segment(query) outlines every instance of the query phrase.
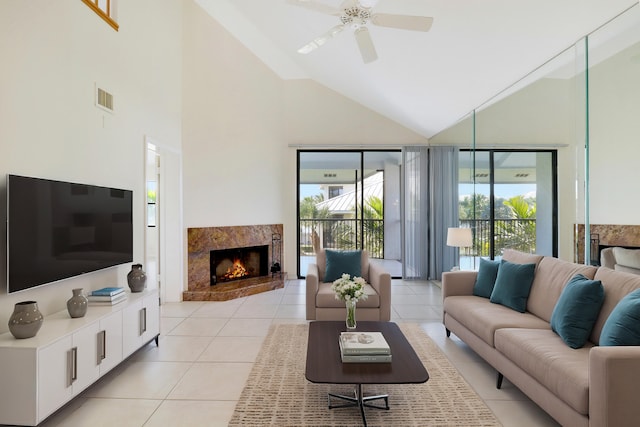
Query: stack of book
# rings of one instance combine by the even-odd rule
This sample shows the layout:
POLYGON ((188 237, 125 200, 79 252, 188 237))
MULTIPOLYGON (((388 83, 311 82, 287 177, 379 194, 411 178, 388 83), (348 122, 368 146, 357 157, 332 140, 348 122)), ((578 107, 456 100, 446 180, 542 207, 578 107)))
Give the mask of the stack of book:
POLYGON ((341 352, 341 358, 343 363, 390 363, 392 359, 390 348, 381 332, 342 332, 339 339, 339 343, 341 352))
POLYGON ((101 289, 95 290, 87 297, 91 305, 113 305, 121 302, 126 300, 127 296, 123 287, 106 287, 101 289))

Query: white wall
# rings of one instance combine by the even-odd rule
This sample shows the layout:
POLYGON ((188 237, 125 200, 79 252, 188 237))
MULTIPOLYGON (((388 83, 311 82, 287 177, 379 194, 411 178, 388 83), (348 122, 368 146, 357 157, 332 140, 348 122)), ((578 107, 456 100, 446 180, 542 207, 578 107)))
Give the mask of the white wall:
POLYGON ((424 142, 424 138, 310 80, 283 81, 234 38, 220 25, 195 4, 186 4, 184 18, 183 130, 184 228, 279 223, 284 224, 284 270, 295 276, 296 254, 296 150, 289 145, 364 144, 368 146, 424 142))
MULTIPOLYGON (((590 74, 591 91, 590 98, 590 224, 640 225, 640 200, 637 196, 640 177, 640 41, 633 46, 591 69, 590 74)), ((640 7, 636 7, 635 13, 640 26, 640 7)))
MULTIPOLYGON (((116 32, 79 0, 3 0, 0 4, 0 121, 0 177, 9 173, 131 189, 134 193, 134 262, 143 259, 144 231, 144 134, 180 150, 181 142, 181 78, 182 0, 155 1, 151 0, 119 1, 120 31, 116 32), (112 115, 94 107, 94 85, 95 81, 114 94, 116 113, 112 115)), ((72 288, 79 287, 89 290, 115 283, 126 286, 126 274, 131 266, 118 267, 45 286, 38 289, 9 295, 0 292, 0 332, 7 330, 7 323, 15 302, 35 299, 45 315, 65 308, 72 288)), ((0 244, 0 288, 6 289, 6 246, 0 244)), ((6 219, 6 188, 2 178, 2 205, 0 219, 3 224, 6 219)), ((6 229, 1 227, 0 243, 6 240, 6 229)))

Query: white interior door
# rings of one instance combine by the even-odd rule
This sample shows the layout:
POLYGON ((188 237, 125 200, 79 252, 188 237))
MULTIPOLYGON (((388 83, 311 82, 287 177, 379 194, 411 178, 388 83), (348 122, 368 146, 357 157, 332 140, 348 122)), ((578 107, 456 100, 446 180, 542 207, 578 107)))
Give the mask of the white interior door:
POLYGON ((147 137, 145 141, 145 188, 147 192, 145 199, 147 211, 145 215, 145 270, 148 276, 147 287, 157 287, 159 291, 160 302, 178 302, 182 300, 182 294, 184 290, 183 263, 184 252, 183 247, 182 207, 181 174, 181 152, 170 147, 164 146, 147 137))
POLYGON ((161 230, 160 223, 161 201, 160 188, 160 165, 161 159, 156 145, 147 139, 146 143, 145 184, 145 206, 146 210, 145 219, 145 264, 144 269, 147 275, 147 287, 151 289, 161 287, 161 243, 160 236, 161 230))

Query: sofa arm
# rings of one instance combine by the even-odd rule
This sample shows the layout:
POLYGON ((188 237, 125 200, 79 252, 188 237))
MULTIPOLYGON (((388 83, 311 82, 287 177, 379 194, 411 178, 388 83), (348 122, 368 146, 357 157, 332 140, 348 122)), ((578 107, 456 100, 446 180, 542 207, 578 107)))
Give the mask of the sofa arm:
POLYGON ((444 272, 442 275, 442 300, 449 296, 469 295, 473 295, 473 289, 477 275, 477 271, 454 271, 450 272, 444 272))
POLYGON ((613 247, 603 249, 600 253, 600 262, 601 266, 613 269, 615 268, 616 261, 615 258, 613 251, 613 247))
POLYGON ((640 383, 640 346, 598 346, 591 349, 589 355, 589 414, 590 426, 608 426, 613 427, 636 426, 640 417, 640 407, 638 400, 637 388, 640 383))
POLYGON ((380 321, 389 321, 391 314, 391 278, 389 273, 384 271, 382 267, 373 263, 369 263, 369 284, 375 289, 379 296, 380 300, 380 321))
POLYGON ((306 320, 316 320, 316 295, 318 291, 319 287, 319 275, 318 271, 319 271, 317 264, 309 264, 308 267, 305 282, 306 280, 306 320))

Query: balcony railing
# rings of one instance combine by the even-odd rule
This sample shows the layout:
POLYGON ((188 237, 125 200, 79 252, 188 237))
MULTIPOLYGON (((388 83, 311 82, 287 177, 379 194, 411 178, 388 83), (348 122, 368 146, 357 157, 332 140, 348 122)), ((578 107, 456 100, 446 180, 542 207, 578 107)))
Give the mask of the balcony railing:
MULTIPOLYGON (((496 219, 494 222, 494 250, 496 256, 500 255, 503 249, 507 248, 516 249, 523 252, 530 253, 535 253, 536 249, 536 219, 496 219)), ((490 257, 491 224, 490 220, 480 219, 475 220, 460 220, 461 227, 471 227, 473 235, 473 248, 461 251, 462 255, 471 255, 483 257, 490 257)))
POLYGON ((300 219, 300 255, 314 255, 319 248, 347 250, 362 249, 367 250, 370 258, 384 258, 384 221, 379 219, 300 219), (362 235, 363 248, 358 247, 362 230, 362 235))
MULTIPOLYGON (((384 221, 377 219, 300 219, 300 255, 314 255, 319 248, 344 250, 363 249, 367 250, 371 258, 384 259, 384 221), (363 227, 363 247, 359 248, 360 227, 361 223, 363 227)), ((496 256, 501 254, 503 249, 510 248, 529 253, 536 253, 536 219, 500 219, 494 221, 494 248, 496 256)), ((462 256, 490 257, 491 220, 478 219, 476 220, 460 220, 461 226, 471 228, 473 232, 473 248, 465 248, 460 251, 462 256)))

